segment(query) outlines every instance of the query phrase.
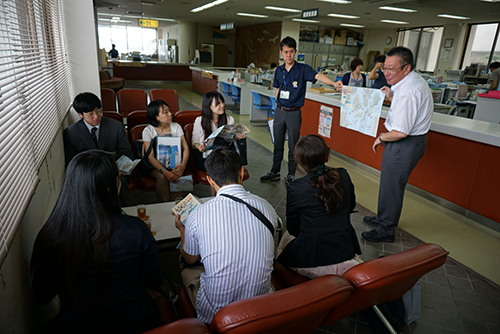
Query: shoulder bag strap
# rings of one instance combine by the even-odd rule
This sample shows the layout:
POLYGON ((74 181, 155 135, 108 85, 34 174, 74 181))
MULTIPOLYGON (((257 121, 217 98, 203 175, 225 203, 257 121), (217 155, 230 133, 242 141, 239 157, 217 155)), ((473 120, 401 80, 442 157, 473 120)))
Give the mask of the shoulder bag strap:
POLYGON ((239 198, 236 197, 231 195, 226 194, 222 194, 220 195, 231 199, 235 201, 246 205, 251 212, 267 227, 273 236, 274 236, 274 228, 270 221, 257 209, 239 198))
POLYGON ((157 137, 155 136, 151 141, 149 146, 146 152, 143 157, 140 158, 144 159, 147 159, 150 153, 153 148, 153 147, 156 143, 157 137))

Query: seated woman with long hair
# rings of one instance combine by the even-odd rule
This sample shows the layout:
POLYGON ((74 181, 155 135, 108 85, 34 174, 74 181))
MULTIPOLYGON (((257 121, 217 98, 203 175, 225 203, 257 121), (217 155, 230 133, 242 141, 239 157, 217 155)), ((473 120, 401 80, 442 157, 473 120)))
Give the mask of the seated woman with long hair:
POLYGON ((155 191, 160 202, 167 202, 173 200, 180 193, 170 193, 170 182, 176 183, 183 174, 189 158, 189 148, 186 141, 182 127, 178 123, 172 122, 173 116, 167 103, 161 100, 155 100, 150 102, 147 108, 147 119, 150 124, 143 131, 142 136, 144 147, 146 152, 153 141, 155 137, 159 137, 163 136, 170 137, 181 137, 182 155, 181 165, 176 166, 171 170, 168 169, 159 162, 155 154, 156 147, 149 152, 148 160, 155 169, 148 174, 156 179, 155 191))
MULTIPOLYGON (((217 91, 206 92, 203 98, 202 105, 202 115, 196 118, 193 126, 192 143, 193 148, 197 149, 195 160, 197 168, 205 170, 204 162, 205 162, 207 155, 207 149, 214 148, 226 145, 225 140, 218 137, 214 139, 206 140, 216 129, 223 125, 230 125, 234 124, 234 118, 231 116, 226 114, 224 109, 225 105, 224 97, 217 91)), ((246 137, 245 134, 239 134, 234 137, 238 140, 246 137)))
POLYGON ((357 256, 361 251, 355 231, 350 222, 350 215, 356 205, 354 187, 349 175, 345 169, 328 167, 324 164, 329 161, 329 148, 323 139, 316 135, 308 135, 297 142, 294 151, 294 156, 299 167, 305 171, 307 175, 289 184, 287 188, 286 221, 287 233, 283 237, 278 249, 279 254, 278 261, 302 275, 313 278, 329 274, 343 275, 343 273, 361 261, 357 256))
POLYGON ((163 273, 159 261, 155 240, 146 224, 138 218, 122 214, 118 198, 120 186, 119 171, 115 162, 108 153, 96 150, 83 152, 74 157, 67 168, 61 192, 52 213, 37 236, 33 251, 31 265, 33 272, 33 290, 35 299, 42 304, 48 303, 59 294, 60 306, 59 314, 52 323, 52 330, 59 333, 98 333, 105 332, 128 333, 139 333, 153 328, 159 325, 159 309, 144 287, 157 290, 163 280, 163 273))

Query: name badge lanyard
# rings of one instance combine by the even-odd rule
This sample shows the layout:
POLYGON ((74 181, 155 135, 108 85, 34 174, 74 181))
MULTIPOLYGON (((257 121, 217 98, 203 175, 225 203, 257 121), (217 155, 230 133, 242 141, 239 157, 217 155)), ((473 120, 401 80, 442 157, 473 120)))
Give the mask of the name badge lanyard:
MULTIPOLYGON (((282 72, 283 77, 284 87, 284 91, 288 90, 287 89, 287 84, 288 82, 285 77, 285 71, 282 72)), ((291 73, 293 70, 293 66, 290 71, 289 73, 288 71, 288 80, 290 79, 291 73)))

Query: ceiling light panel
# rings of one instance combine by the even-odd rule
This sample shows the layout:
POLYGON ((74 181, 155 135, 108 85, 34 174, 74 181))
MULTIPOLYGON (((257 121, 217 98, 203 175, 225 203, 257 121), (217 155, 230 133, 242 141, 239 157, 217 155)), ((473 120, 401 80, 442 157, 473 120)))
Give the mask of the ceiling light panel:
POLYGON ((237 15, 242 16, 252 17, 259 18, 268 18, 268 16, 264 15, 255 14, 249 13, 237 13, 237 15))
POLYGON ((326 15, 329 15, 327 16, 340 18, 353 19, 358 19, 361 17, 357 16, 341 14, 331 13, 326 15))
POLYGON ((467 20, 471 18, 469 17, 459 16, 455 15, 445 14, 438 14, 437 16, 439 17, 453 19, 463 20, 467 20))
POLYGON ((263 8, 270 10, 282 11, 286 12, 290 12, 297 13, 302 12, 302 10, 288 8, 278 7, 270 6, 266 6, 263 8))
POLYGON ((212 2, 211 2, 199 7, 192 9, 190 11, 195 13, 200 11, 205 10, 220 4, 227 2, 229 0, 217 0, 212 2))
POLYGON ((382 10, 398 11, 399 12, 417 12, 417 10, 411 9, 402 8, 396 7, 386 6, 382 6, 378 8, 382 10))
POLYGON ((352 3, 352 1, 346 0, 319 0, 317 1, 328 2, 334 4, 348 4, 352 3))
POLYGON ((362 28, 366 27, 364 25, 350 24, 344 23, 340 23, 340 26, 350 27, 357 28, 362 28))
POLYGON ((409 22, 401 21, 390 20, 384 19, 385 20, 380 20, 380 22, 395 24, 409 24, 409 22))
POLYGON ((292 19, 292 21, 300 22, 309 23, 320 23, 320 21, 316 20, 300 19, 292 19))

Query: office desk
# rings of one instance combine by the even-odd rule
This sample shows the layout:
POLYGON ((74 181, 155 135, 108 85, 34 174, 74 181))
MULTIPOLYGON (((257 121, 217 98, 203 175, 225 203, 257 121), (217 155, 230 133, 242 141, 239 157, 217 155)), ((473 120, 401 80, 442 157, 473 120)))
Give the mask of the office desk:
MULTIPOLYGON (((180 232, 175 226, 175 217, 172 213, 172 209, 175 204, 175 201, 170 202, 153 204, 146 205, 146 213, 150 218, 152 226, 151 229, 156 232, 154 237, 158 244, 176 241, 180 241, 180 232)), ((121 209, 127 214, 133 216, 137 216, 137 206, 129 206, 121 209)), ((201 202, 206 202, 213 197, 200 198, 201 202)))

